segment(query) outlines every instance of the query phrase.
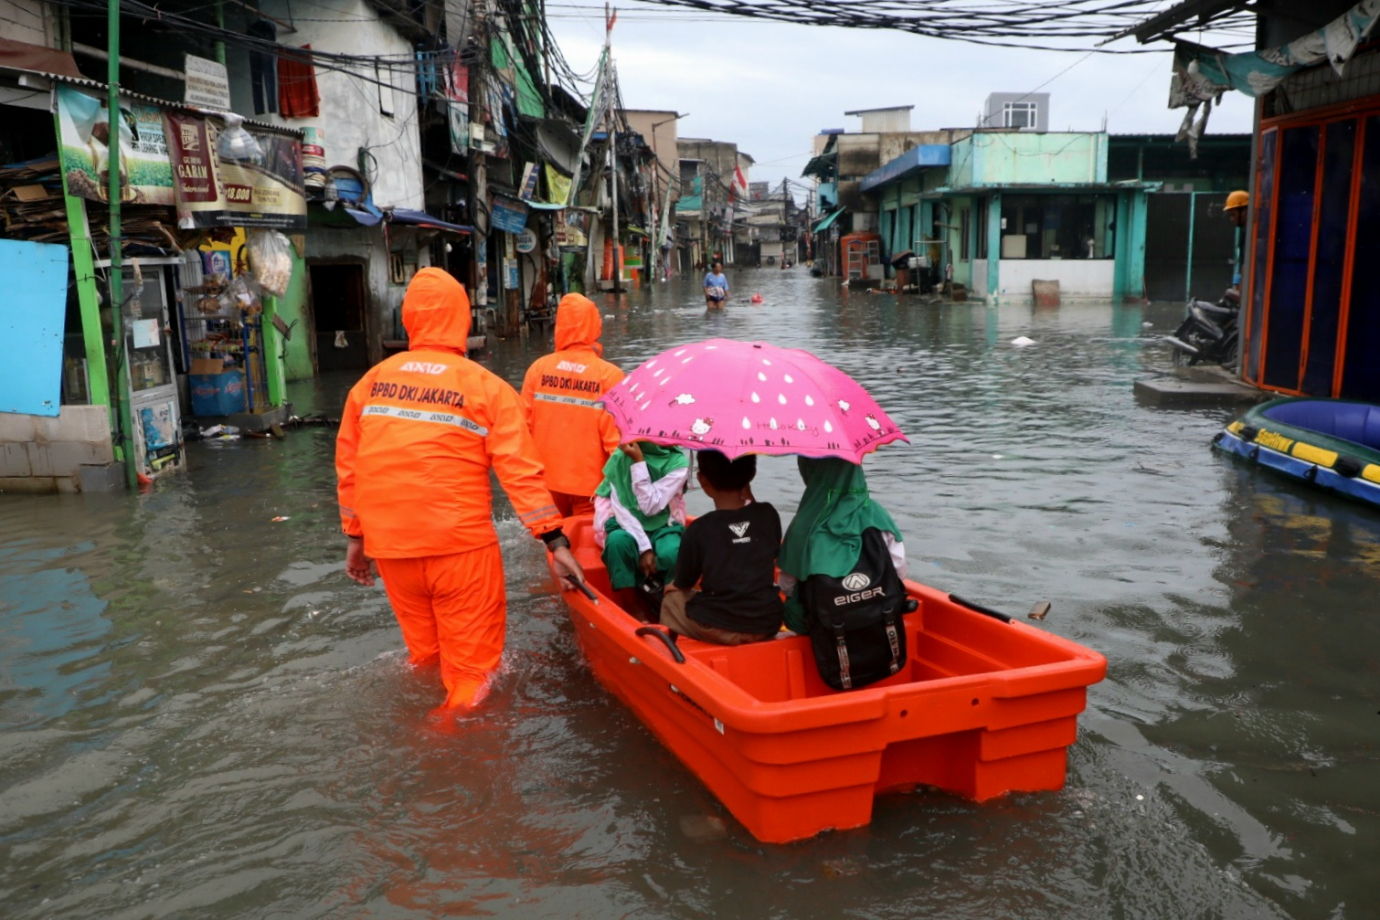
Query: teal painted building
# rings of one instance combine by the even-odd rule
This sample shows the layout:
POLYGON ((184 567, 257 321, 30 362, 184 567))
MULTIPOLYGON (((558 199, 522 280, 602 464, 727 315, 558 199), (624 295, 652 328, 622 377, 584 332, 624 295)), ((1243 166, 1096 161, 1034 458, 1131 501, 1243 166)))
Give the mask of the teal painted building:
POLYGON ((884 257, 908 250, 927 255, 937 281, 947 277, 991 304, 1031 302, 1034 281, 1058 281, 1063 300, 1117 301, 1144 298, 1147 196, 1159 184, 1138 180, 1108 181, 1108 136, 1101 132, 1037 132, 984 128, 945 145, 919 145, 887 163, 862 180, 862 191, 877 202, 884 257))

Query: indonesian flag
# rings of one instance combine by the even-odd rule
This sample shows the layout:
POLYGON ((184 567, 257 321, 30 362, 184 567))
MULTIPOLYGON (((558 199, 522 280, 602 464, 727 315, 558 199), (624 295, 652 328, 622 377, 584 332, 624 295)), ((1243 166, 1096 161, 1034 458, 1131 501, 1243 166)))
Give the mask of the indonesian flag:
POLYGON ((734 177, 734 185, 738 188, 745 192, 748 187, 748 182, 740 166, 735 166, 734 177))

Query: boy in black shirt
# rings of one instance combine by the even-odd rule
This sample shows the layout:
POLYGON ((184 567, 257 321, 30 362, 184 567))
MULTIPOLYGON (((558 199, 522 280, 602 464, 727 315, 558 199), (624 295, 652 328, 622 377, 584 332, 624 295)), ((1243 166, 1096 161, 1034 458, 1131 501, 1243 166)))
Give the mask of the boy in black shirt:
POLYGON ((732 461, 716 450, 699 451, 698 481, 715 506, 715 510, 696 519, 683 535, 672 584, 667 588, 659 620, 680 635, 718 644, 735 645, 774 639, 782 624, 783 607, 775 581, 775 559, 783 536, 779 515, 771 504, 753 501, 750 484, 756 473, 756 455, 746 455, 732 461))

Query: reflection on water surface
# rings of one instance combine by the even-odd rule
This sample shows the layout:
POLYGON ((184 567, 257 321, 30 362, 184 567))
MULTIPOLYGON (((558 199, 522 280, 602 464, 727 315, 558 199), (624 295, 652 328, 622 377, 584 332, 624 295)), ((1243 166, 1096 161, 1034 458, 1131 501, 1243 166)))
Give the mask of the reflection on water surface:
MULTIPOLYGON (((537 548, 501 507, 511 613, 505 671, 482 717, 446 729, 425 719, 439 695, 437 674, 410 670, 381 592, 359 589, 342 575, 328 429, 294 430, 287 440, 192 445, 192 472, 141 496, 0 497, 0 892, 8 917, 432 917, 444 914, 537 917, 1370 918, 1380 912, 1365 866, 1380 854, 1376 763, 1379 515, 1233 464, 1207 449, 1224 411, 1163 412, 1134 404, 1131 381, 1168 360, 1155 338, 1178 320, 1179 306, 937 307, 842 291, 799 270, 743 272, 734 279, 741 300, 709 316, 693 279, 604 300, 606 356, 628 368, 671 344, 718 335, 810 348, 864 382, 914 441, 884 448, 866 462, 873 488, 904 528, 914 577, 1020 615, 1038 598, 1055 603, 1044 627, 1106 653, 1110 676, 1092 690, 1063 793, 1017 796, 979 806, 931 792, 884 797, 870 827, 784 847, 759 846, 728 818, 724 834, 702 831, 726 812, 587 674, 537 548)), ((765 459, 756 492, 789 514, 800 492, 793 461, 765 459)), ((487 363, 515 383, 541 342, 497 341, 487 363)), ((296 385, 297 411, 337 409, 348 379, 296 385)))

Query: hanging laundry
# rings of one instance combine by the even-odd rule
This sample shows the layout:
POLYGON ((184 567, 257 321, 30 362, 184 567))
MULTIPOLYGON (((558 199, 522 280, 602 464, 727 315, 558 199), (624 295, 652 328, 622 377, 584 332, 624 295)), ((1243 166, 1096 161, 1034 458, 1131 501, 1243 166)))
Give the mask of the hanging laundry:
MULTIPOLYGON (((256 114, 276 113, 278 109, 278 90, 277 67, 273 54, 266 50, 251 50, 249 56, 254 110, 256 114)), ((247 26, 246 33, 255 38, 277 43, 277 28, 271 21, 261 19, 247 26)))
MULTIPOLYGON (((314 68, 308 55, 280 56, 278 62, 278 92, 279 112, 284 117, 318 117, 320 98, 314 68)), ((310 43, 299 50, 308 52, 312 49, 310 43)))

